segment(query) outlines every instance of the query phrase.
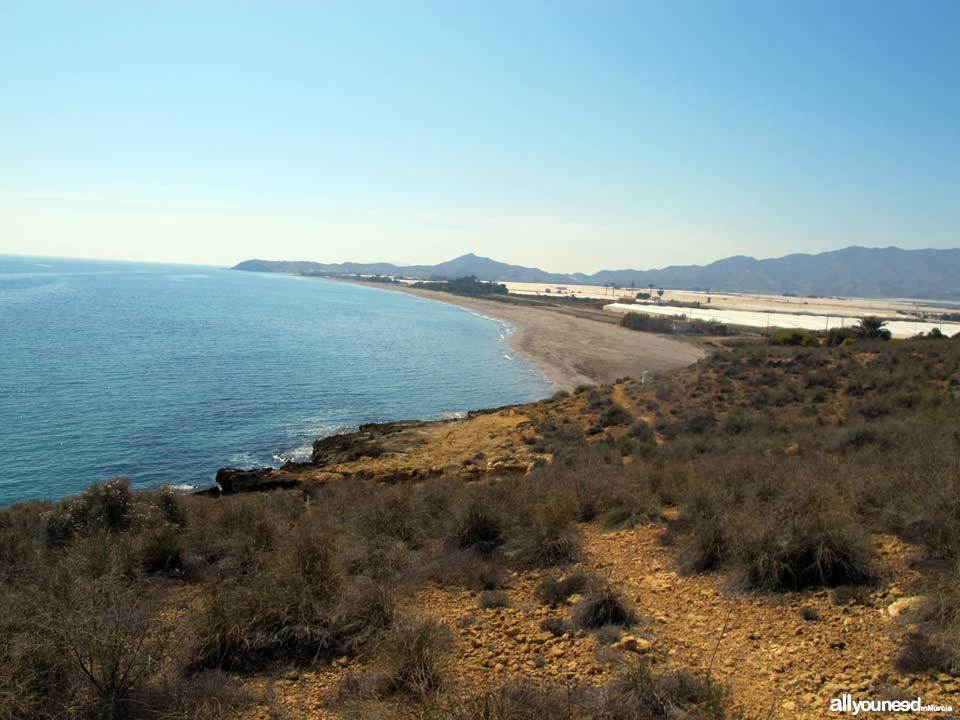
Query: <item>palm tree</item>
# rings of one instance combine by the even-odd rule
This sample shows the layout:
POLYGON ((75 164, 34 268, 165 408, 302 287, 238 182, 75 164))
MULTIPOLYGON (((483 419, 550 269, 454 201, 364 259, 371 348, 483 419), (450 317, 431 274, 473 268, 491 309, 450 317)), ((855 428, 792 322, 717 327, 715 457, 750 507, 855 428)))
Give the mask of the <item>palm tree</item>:
POLYGON ((871 339, 890 340, 891 336, 890 330, 884 327, 886 321, 881 318, 874 316, 869 316, 864 318, 860 321, 860 325, 857 329, 859 336, 864 339, 871 339))

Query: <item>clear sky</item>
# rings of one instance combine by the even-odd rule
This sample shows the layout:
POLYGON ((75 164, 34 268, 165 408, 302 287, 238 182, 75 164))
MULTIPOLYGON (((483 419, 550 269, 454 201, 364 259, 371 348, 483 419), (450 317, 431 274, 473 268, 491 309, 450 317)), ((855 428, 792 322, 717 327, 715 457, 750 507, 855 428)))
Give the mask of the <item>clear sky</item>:
POLYGON ((0 252, 228 264, 247 258, 435 262, 469 252, 565 272, 703 262, 738 253, 760 257, 859 246, 960 247, 960 1, 738 2, 408 2, 225 2, 193 1, 0 2, 0 252))

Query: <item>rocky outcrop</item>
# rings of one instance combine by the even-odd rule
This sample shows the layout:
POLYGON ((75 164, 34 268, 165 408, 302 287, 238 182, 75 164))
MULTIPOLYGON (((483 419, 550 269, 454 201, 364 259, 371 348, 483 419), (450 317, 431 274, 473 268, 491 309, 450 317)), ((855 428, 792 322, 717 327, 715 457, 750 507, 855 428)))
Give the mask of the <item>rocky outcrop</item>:
POLYGON ((355 461, 365 457, 376 458, 388 453, 404 453, 427 442, 438 425, 457 421, 397 421, 385 423, 372 423, 361 425, 357 431, 323 438, 314 442, 311 465, 315 467, 327 467, 355 461))
POLYGON ((282 469, 266 468, 243 469, 233 468, 222 468, 217 472, 216 481, 222 493, 226 494, 294 487, 301 481, 297 474, 282 469))
POLYGON ((418 482, 443 475, 473 480, 489 475, 527 474, 537 464, 549 460, 547 456, 533 448, 539 417, 548 409, 548 402, 519 406, 509 406, 467 413, 465 417, 432 421, 414 420, 364 424, 354 431, 315 440, 310 462, 287 462, 280 468, 222 468, 217 475, 217 482, 224 494, 292 487, 304 484, 321 484, 332 480, 358 479, 389 483, 418 482))

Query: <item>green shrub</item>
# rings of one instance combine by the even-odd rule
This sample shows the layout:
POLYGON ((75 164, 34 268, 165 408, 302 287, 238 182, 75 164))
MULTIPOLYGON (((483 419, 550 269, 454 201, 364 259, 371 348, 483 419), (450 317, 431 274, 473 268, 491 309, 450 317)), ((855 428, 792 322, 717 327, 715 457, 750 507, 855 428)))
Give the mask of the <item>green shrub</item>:
POLYGON ((700 573, 714 570, 725 564, 729 555, 729 541, 726 533, 729 520, 726 507, 720 505, 711 506, 700 498, 695 498, 690 508, 686 508, 679 531, 671 529, 667 539, 673 539, 676 534, 679 538, 672 541, 677 545, 681 571, 687 573, 700 573))
POLYGON ((797 498, 765 517, 757 512, 740 514, 732 531, 733 561, 741 572, 748 587, 764 590, 793 591, 809 588, 868 583, 874 579, 873 548, 869 535, 851 509, 844 507, 843 500, 828 493, 818 496, 813 494, 823 492, 822 486, 803 497, 797 498))
POLYGON ((499 565, 473 557, 468 559, 465 575, 465 585, 471 589, 489 591, 501 589, 504 584, 504 571, 499 565))
POLYGON ((86 535, 102 530, 114 532, 124 530, 129 526, 131 509, 130 482, 127 478, 117 478, 91 486, 78 497, 62 501, 45 515, 45 531, 47 542, 51 547, 59 547, 65 545, 77 534, 86 535))
POLYGON ((861 319, 859 326, 854 329, 859 337, 870 340, 882 340, 886 341, 891 339, 891 333, 887 328, 883 327, 887 322, 877 316, 869 316, 861 319))
POLYGON ((647 332, 671 334, 675 331, 675 325, 677 318, 651 315, 637 312, 628 312, 621 319, 620 326, 633 330, 647 332))
POLYGON ((906 636, 904 645, 895 663, 900 671, 912 673, 932 671, 960 675, 960 566, 938 580, 931 589, 929 598, 922 609, 920 623, 906 636))
POLYGON ((723 720, 737 716, 732 708, 732 698, 727 688, 684 670, 655 674, 647 664, 639 663, 631 666, 600 687, 574 684, 537 684, 527 681, 512 683, 485 694, 447 714, 457 720, 538 720, 545 717, 554 720, 579 720, 583 718, 594 718, 598 720, 662 720, 666 718, 688 718, 700 720, 723 720))
POLYGON ((478 599, 478 606, 482 609, 492 609, 509 607, 510 603, 506 593, 499 590, 489 590, 481 593, 478 599))
POLYGON ((869 447, 887 450, 895 444, 883 430, 867 426, 859 425, 844 429, 840 434, 833 448, 839 452, 859 451, 869 447))
POLYGON ((565 621, 561 618, 550 618, 548 617, 541 621, 539 625, 540 629, 550 633, 555 637, 561 637, 569 632, 570 629, 565 621))
POLYGON ((176 493, 169 488, 164 487, 157 491, 146 496, 148 502, 151 502, 156 508, 161 518, 166 522, 177 527, 182 527, 186 520, 186 516, 176 493))
POLYGON ((633 421, 633 417, 622 405, 616 404, 612 404, 601 416, 599 422, 602 427, 626 425, 633 421))
POLYGON ((600 702, 602 709, 600 716, 631 718, 655 718, 688 717, 700 720, 721 720, 731 715, 731 698, 728 690, 723 686, 684 670, 655 675, 648 665, 641 663, 630 667, 611 681, 600 702))
POLYGON ((549 577, 542 579, 535 592, 536 597, 541 603, 551 605, 560 605, 573 595, 582 593, 598 581, 592 575, 582 572, 576 572, 561 578, 549 577))
POLYGON ((399 541, 412 548, 417 548, 423 540, 425 523, 415 490, 409 484, 400 486, 364 487, 363 499, 353 499, 356 515, 353 522, 360 535, 366 538, 376 537, 399 541))
POLYGON ((500 283, 479 280, 474 276, 468 276, 446 281, 415 282, 412 287, 429 290, 467 295, 508 295, 508 287, 500 283))
POLYGON ((688 433, 701 434, 705 432, 715 424, 716 420, 714 413, 710 409, 697 408, 685 411, 681 419, 683 429, 688 433))
POLYGON ((778 331, 770 335, 768 340, 771 345, 794 346, 801 346, 805 347, 819 345, 820 339, 818 335, 810 332, 794 329, 787 329, 778 331))
POLYGON ((644 443, 655 443, 655 433, 652 426, 647 422, 643 420, 637 420, 627 429, 627 436, 644 443))
POLYGON ((8 585, 23 572, 41 562, 43 551, 44 505, 39 503, 28 503, 0 510, 0 586, 8 585))
POLYGON ((638 621, 638 616, 630 607, 623 595, 610 585, 604 584, 590 589, 574 607, 571 616, 571 622, 577 628, 589 630, 595 630, 607 625, 617 625, 627 627, 634 624, 638 621))
POLYGON ((571 720, 589 717, 598 717, 585 714, 586 694, 583 688, 574 689, 559 685, 537 685, 528 681, 520 681, 505 685, 473 699, 463 707, 454 708, 447 716, 453 720, 538 720, 542 718, 553 720, 571 720))
POLYGON ((264 558, 257 573, 218 585, 206 600, 197 620, 198 645, 195 653, 197 666, 237 670, 254 670, 277 661, 305 663, 352 653, 370 637, 392 621, 392 600, 385 588, 364 577, 353 578, 343 575, 330 534, 307 519, 294 528, 275 553, 264 558))
POLYGON ((598 645, 600 646, 611 645, 617 642, 623 637, 624 631, 623 627, 616 625, 606 625, 596 630, 594 634, 598 645))
POLYGON ((491 509, 488 505, 478 498, 473 497, 459 516, 454 532, 453 539, 456 546, 463 549, 471 549, 481 553, 488 554, 501 545, 504 540, 504 523, 502 517, 491 509))
POLYGON ((139 534, 136 540, 136 553, 143 571, 149 573, 174 573, 182 570, 184 566, 184 542, 176 527, 165 524, 139 534))
POLYGON ((731 328, 726 324, 718 321, 714 321, 694 319, 687 320, 688 330, 691 334, 703 335, 726 336, 731 334, 731 328))
POLYGON ((145 689, 168 658, 173 636, 171 627, 160 619, 158 599, 114 578, 108 577, 93 581, 80 581, 63 597, 64 603, 58 607, 53 631, 57 646, 63 653, 66 665, 64 679, 74 690, 74 697, 88 696, 92 698, 92 713, 105 718, 125 718, 131 715, 145 689))
POLYGON ((573 523, 576 508, 572 498, 564 494, 552 492, 535 495, 521 517, 522 524, 519 530, 517 556, 523 565, 535 567, 551 567, 575 562, 580 556, 580 535, 573 523))
POLYGON ((724 432, 734 435, 739 435, 749 430, 752 424, 749 416, 741 410, 735 410, 728 413, 724 418, 723 427, 724 432))
POLYGON ((439 691, 445 686, 450 657, 453 647, 453 635, 447 627, 431 619, 418 620, 402 620, 395 623, 377 649, 377 662, 383 667, 376 683, 380 694, 388 695, 401 694, 422 700, 439 691))
POLYGON ((833 347, 840 346, 854 340, 859 336, 856 330, 850 327, 844 327, 842 328, 832 328, 828 330, 827 337, 827 345, 833 347))

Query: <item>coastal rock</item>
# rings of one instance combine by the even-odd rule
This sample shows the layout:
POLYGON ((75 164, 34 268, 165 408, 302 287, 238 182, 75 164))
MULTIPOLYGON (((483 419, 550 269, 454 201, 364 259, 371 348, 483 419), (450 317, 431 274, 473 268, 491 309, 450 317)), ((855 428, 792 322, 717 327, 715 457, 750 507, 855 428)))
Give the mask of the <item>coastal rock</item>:
POLYGON ((377 458, 389 453, 404 453, 427 442, 431 436, 429 430, 446 421, 399 421, 395 422, 363 424, 354 432, 335 435, 314 441, 311 464, 316 467, 332 466, 355 461, 361 458, 377 458))
POLYGON ((474 481, 488 475, 528 474, 537 464, 549 461, 549 456, 534 450, 535 442, 524 442, 522 438, 533 438, 529 428, 538 426, 549 407, 538 405, 527 406, 523 412, 512 406, 470 413, 466 416, 434 421, 415 420, 364 424, 354 431, 315 440, 310 462, 287 462, 280 468, 237 469, 224 467, 217 475, 219 486, 225 494, 318 484, 342 480, 363 480, 372 482, 397 483, 420 482, 445 475, 474 481))
POLYGON ((217 471, 216 480, 223 494, 233 494, 237 493, 295 487, 299 484, 299 479, 295 474, 285 470, 279 470, 272 468, 241 469, 237 468, 223 468, 217 471))

